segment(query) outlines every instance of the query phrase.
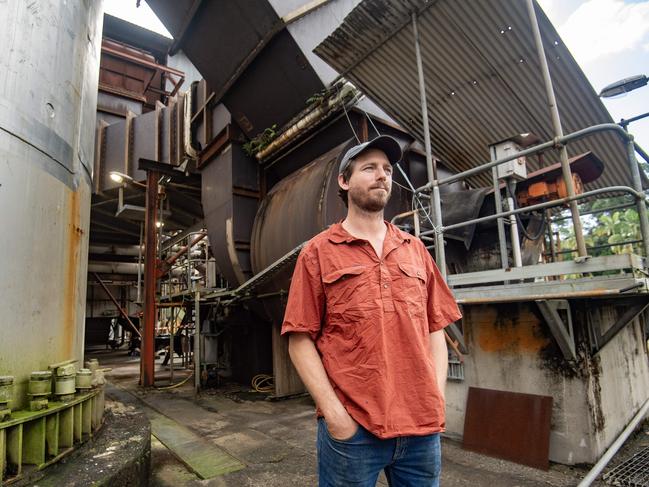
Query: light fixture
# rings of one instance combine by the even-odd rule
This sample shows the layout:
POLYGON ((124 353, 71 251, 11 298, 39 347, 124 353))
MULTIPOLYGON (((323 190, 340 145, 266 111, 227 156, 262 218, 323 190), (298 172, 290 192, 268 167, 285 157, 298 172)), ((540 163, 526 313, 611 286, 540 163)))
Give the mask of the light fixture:
POLYGON ((642 87, 648 84, 649 80, 646 75, 637 75, 620 80, 610 84, 603 88, 599 94, 600 97, 608 98, 623 94, 642 87))
POLYGON ((164 227, 164 222, 160 221, 156 221, 155 226, 156 224, 156 228, 159 228, 164 227))
POLYGON ((119 184, 123 184, 126 183, 143 188, 146 188, 146 185, 135 180, 130 176, 126 174, 116 171, 110 171, 109 176, 111 180, 119 184))
POLYGON ((134 180, 129 176, 123 173, 116 171, 109 171, 109 176, 111 180, 117 183, 122 183, 126 181, 130 182, 134 180))

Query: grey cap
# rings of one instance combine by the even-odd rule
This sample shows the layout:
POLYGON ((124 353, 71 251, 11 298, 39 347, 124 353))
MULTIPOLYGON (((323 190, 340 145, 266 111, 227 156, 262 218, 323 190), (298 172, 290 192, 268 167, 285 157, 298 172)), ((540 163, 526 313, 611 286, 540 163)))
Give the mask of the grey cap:
POLYGON ((339 174, 344 172, 354 158, 366 150, 373 148, 383 151, 386 155, 390 163, 394 165, 401 160, 402 152, 400 145, 393 137, 385 135, 381 135, 367 142, 354 146, 347 151, 341 161, 339 168, 339 174))

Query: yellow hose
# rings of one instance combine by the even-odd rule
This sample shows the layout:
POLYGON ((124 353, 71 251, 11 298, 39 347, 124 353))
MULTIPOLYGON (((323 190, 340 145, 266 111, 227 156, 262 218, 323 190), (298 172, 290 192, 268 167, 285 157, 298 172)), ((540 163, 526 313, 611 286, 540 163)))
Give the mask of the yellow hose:
POLYGON ((269 375, 259 374, 254 376, 251 384, 254 391, 262 393, 269 393, 274 391, 274 377, 269 375))
POLYGON ((194 373, 192 372, 190 375, 178 383, 172 385, 160 387, 154 387, 154 389, 159 390, 166 390, 173 389, 180 386, 184 384, 192 377, 193 377, 194 373))

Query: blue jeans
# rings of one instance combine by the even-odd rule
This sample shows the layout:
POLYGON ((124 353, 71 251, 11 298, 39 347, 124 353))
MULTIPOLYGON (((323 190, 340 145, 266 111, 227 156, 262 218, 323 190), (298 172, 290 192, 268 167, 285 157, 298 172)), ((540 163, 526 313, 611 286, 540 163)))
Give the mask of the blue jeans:
POLYGON ((385 471, 389 485, 395 487, 438 487, 441 468, 441 451, 439 434, 401 437, 383 440, 377 437, 359 425, 358 431, 348 440, 336 440, 329 434, 325 420, 319 417, 317 440, 319 487, 374 487, 381 470, 385 471))

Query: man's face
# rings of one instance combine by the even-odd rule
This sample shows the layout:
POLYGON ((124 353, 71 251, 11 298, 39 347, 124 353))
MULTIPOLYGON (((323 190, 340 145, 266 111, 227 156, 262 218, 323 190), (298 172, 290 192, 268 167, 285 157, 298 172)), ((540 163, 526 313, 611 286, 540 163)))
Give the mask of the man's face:
POLYGON ((392 166, 387 157, 380 149, 368 149, 354 159, 352 173, 348 182, 344 181, 342 175, 338 176, 339 184, 341 188, 348 191, 348 203, 355 206, 364 211, 373 213, 382 211, 388 202, 391 193, 392 181, 392 166))

